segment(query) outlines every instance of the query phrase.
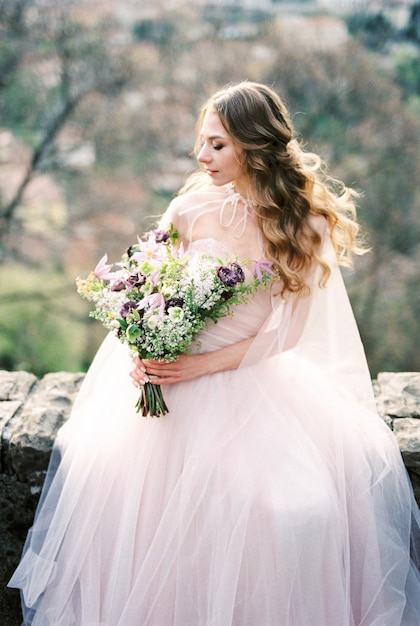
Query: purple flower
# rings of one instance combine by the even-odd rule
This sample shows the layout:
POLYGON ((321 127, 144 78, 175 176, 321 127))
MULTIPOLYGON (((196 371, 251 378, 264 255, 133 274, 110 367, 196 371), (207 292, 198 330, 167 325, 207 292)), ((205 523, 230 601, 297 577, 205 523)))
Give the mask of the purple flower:
POLYGON ((138 303, 135 301, 129 301, 125 302, 120 311, 120 315, 122 319, 126 319, 133 309, 136 309, 138 303))
POLYGON ((113 265, 107 264, 108 257, 106 253, 100 260, 93 271, 94 276, 99 279, 104 279, 106 280, 114 278, 115 272, 110 271, 113 265))
POLYGON ((275 277, 276 273, 272 269, 273 262, 269 261, 258 261, 260 262, 255 262, 254 266, 254 270, 253 272, 255 276, 259 282, 263 282, 263 273, 270 275, 271 277, 275 277))
POLYGON ((162 294, 158 293, 154 293, 147 296, 138 303, 137 304, 137 310, 146 310, 148 315, 151 315, 157 308, 159 318, 162 319, 164 315, 165 307, 165 300, 162 294))
POLYGON ((128 276, 126 280, 127 280, 127 284, 132 287, 136 287, 139 288, 145 284, 146 280, 146 276, 142 273, 141 272, 139 273, 135 273, 128 276))
POLYGON ((245 279, 245 275, 243 270, 241 266, 237 263, 234 262, 230 264, 230 267, 236 275, 239 283, 243 283, 245 279))
POLYGON ((221 296, 224 301, 227 301, 232 298, 233 294, 233 292, 231 291, 226 291, 222 293, 221 296))
POLYGON ((123 280, 114 280, 116 281, 111 284, 111 291, 114 292, 122 291, 122 290, 126 289, 127 285, 126 284, 123 280))
POLYGON ((158 243, 164 243, 169 240, 170 236, 169 232, 162 230, 156 230, 155 232, 154 230, 155 242, 158 243))
POLYGON ((224 266, 220 266, 217 270, 217 275, 220 281, 227 287, 234 287, 241 282, 236 272, 232 269, 224 266))
POLYGON ((156 242, 156 237, 154 232, 149 232, 146 241, 144 241, 138 237, 138 243, 135 248, 131 255, 131 259, 139 264, 152 259, 161 259, 162 252, 160 243, 156 242))
POLYGON ((172 297, 166 301, 165 307, 165 311, 166 311, 171 307, 182 307, 183 305, 183 301, 181 298, 177 297, 172 297))

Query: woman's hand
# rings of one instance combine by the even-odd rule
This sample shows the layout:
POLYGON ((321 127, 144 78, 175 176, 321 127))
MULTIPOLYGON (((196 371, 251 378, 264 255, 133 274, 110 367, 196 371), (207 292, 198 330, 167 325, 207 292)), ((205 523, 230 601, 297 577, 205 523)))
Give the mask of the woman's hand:
POLYGON ((137 387, 147 382, 155 384, 171 384, 189 381, 201 376, 209 372, 206 363, 208 359, 206 354, 193 355, 185 354, 180 354, 176 361, 170 362, 163 360, 150 360, 142 359, 138 356, 133 357, 133 362, 134 366, 130 375, 137 387))
POLYGON ((148 382, 155 384, 171 384, 189 381, 204 375, 238 368, 253 340, 252 336, 233 345, 210 352, 192 355, 183 353, 173 362, 167 362, 163 360, 152 360, 141 359, 138 355, 133 358, 133 368, 130 374, 136 386, 140 386, 148 382))

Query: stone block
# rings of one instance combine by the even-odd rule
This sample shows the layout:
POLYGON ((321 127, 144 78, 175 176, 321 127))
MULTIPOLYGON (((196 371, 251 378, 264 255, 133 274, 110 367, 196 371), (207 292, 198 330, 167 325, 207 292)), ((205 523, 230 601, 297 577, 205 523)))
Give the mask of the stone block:
POLYGON ((420 373, 412 372, 394 373, 384 372, 379 373, 374 387, 375 389, 378 411, 382 418, 388 417, 391 418, 420 417, 420 373))
POLYGON ((48 464, 50 453, 57 431, 68 417, 74 400, 83 378, 83 374, 74 374, 61 372, 48 374, 38 383, 19 412, 9 421, 4 433, 4 444, 6 451, 8 471, 17 475, 19 480, 23 481, 34 472, 45 470, 48 464))

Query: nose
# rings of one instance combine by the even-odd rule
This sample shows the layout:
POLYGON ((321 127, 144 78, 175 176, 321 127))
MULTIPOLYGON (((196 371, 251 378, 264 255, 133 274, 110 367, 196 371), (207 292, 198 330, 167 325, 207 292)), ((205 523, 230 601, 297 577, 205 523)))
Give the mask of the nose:
POLYGON ((203 145, 199 152, 197 156, 197 161, 202 163, 206 163, 210 162, 212 157, 211 156, 210 149, 205 145, 203 145))

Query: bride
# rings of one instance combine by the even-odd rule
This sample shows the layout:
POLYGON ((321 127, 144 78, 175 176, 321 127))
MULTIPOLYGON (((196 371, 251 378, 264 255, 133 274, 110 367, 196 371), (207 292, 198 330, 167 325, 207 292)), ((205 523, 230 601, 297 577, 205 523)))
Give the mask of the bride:
POLYGON ((271 262, 277 277, 269 290, 259 290, 247 303, 235 306, 232 315, 206 325, 188 352, 171 363, 130 358, 126 347, 110 333, 95 357, 69 419, 58 434, 40 504, 19 565, 9 585, 21 589, 24 624, 70 626, 420 626, 419 515, 394 436, 376 413, 366 360, 339 269, 359 248, 354 213, 354 192, 323 174, 319 157, 304 152, 295 139, 287 111, 276 93, 264 85, 244 81, 213 94, 201 111, 196 154, 200 167, 168 207, 159 228, 173 224, 192 256, 198 252, 240 260, 250 274, 263 261, 271 262), (162 384, 169 413, 161 418, 139 418, 134 409, 139 386, 147 382, 162 384))

